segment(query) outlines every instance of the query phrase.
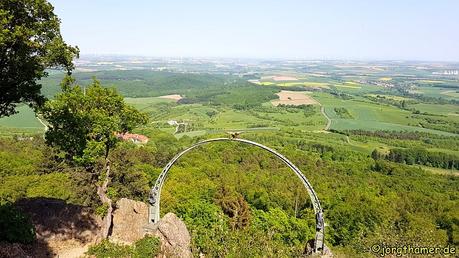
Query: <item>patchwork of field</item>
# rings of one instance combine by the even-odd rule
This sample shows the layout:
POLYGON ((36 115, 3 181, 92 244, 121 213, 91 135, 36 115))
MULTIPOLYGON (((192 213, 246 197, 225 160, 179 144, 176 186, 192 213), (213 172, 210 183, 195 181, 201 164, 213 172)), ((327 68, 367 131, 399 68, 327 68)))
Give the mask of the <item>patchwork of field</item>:
MULTIPOLYGON (((453 81, 446 82, 439 80, 424 80, 409 87, 408 91, 430 97, 448 99, 441 102, 399 92, 395 89, 377 84, 379 82, 385 85, 405 81, 404 77, 378 71, 370 77, 359 75, 358 71, 338 76, 328 73, 291 73, 263 76, 248 76, 238 81, 238 78, 222 76, 195 75, 159 73, 152 74, 139 71, 128 71, 118 78, 117 73, 99 72, 101 79, 103 85, 113 86, 126 96, 125 102, 150 115, 150 121, 145 127, 137 128, 134 132, 148 131, 158 129, 178 138, 209 137, 209 135, 225 135, 225 132, 240 131, 245 135, 254 134, 266 135, 282 133, 302 135, 298 139, 326 144, 332 146, 341 146, 347 149, 370 154, 376 149, 406 148, 410 145, 400 145, 392 139, 360 138, 354 134, 344 135, 334 131, 348 130, 425 132, 443 136, 458 136, 455 129, 459 122, 459 106, 453 101, 459 97, 453 81), (323 131, 328 122, 326 117, 330 118, 330 131, 323 131), (405 101, 403 108, 399 103, 405 101)), ((44 128, 30 108, 24 105, 18 107, 19 114, 0 119, 0 137, 26 134, 43 135, 44 128)), ((421 141, 417 144, 430 151, 459 155, 459 149, 446 144, 451 138, 445 138, 445 147, 441 145, 425 144, 421 141)), ((452 171, 422 167, 434 173, 447 174, 452 171)), ((49 98, 59 90, 45 86, 44 88, 49 98)), ((84 74, 77 77, 85 83, 90 74, 84 74)))
MULTIPOLYGON (((139 71, 111 72, 97 72, 103 85, 114 86, 124 95, 127 103, 150 115, 150 122, 145 128, 157 128, 178 138, 185 137, 199 137, 209 134, 231 131, 256 132, 261 133, 280 130, 304 132, 306 138, 311 136, 310 140, 343 145, 353 150, 369 153, 376 148, 391 148, 384 142, 355 140, 352 136, 347 137, 336 133, 323 131, 328 119, 319 111, 323 106, 325 114, 331 119, 331 130, 352 130, 357 129, 375 131, 381 130, 400 131, 418 131, 450 136, 455 134, 446 132, 444 128, 429 129, 421 127, 426 118, 446 120, 452 124, 459 123, 459 109, 457 104, 438 104, 425 102, 415 96, 406 96, 388 87, 384 87, 374 83, 395 84, 411 78, 402 73, 396 74, 382 70, 371 69, 363 71, 361 67, 354 67, 355 71, 347 67, 322 67, 310 72, 298 73, 289 71, 284 73, 276 71, 265 75, 261 74, 241 79, 224 75, 215 75, 156 73, 139 71), (169 124, 170 120, 187 124, 186 129, 178 130, 176 126, 169 124), (402 109, 389 101, 408 101, 408 108, 402 109), (387 101, 378 103, 367 97, 384 97, 387 101), (412 110, 419 111, 416 116, 412 110), (330 71, 339 72, 339 76, 330 71)), ((0 119, 0 135, 24 134, 42 134, 44 128, 27 106, 21 106, 17 115, 0 119)), ((418 79, 409 90, 426 96, 453 100, 459 97, 453 80, 445 81, 437 79, 418 79)), ((83 85, 91 80, 93 74, 84 73, 75 75, 83 85)), ((50 99, 59 89, 44 85, 44 91, 50 99)), ((49 78, 49 85, 58 85, 58 78, 49 78)), ((441 149, 444 152, 452 151, 441 149)))
MULTIPOLYGON (((293 108, 277 107, 273 106, 271 102, 264 103, 261 107, 249 110, 238 110, 230 107, 218 106, 209 106, 201 104, 194 104, 178 105, 172 102, 167 103, 143 104, 143 111, 151 114, 152 127, 154 126, 168 132, 174 132, 173 127, 168 125, 167 121, 174 120, 180 122, 188 123, 188 130, 185 135, 180 133, 175 136, 180 137, 184 135, 193 136, 197 136, 205 132, 213 132, 233 130, 241 130, 245 131, 256 130, 270 130, 289 129, 308 130, 312 131, 322 129, 326 122, 325 118, 321 115, 318 106, 314 106, 311 114, 305 115, 303 109, 299 108, 293 108)), ((138 102, 130 99, 131 103, 138 102)), ((306 97, 309 95, 301 93, 306 97)))
MULTIPOLYGON (((450 133, 437 130, 428 129, 417 126, 419 121, 410 117, 411 111, 403 110, 391 106, 374 103, 360 97, 356 97, 350 100, 345 100, 337 98, 330 94, 324 93, 314 93, 313 97, 319 101, 324 106, 326 114, 332 119, 331 129, 340 130, 351 130, 358 129, 374 131, 379 130, 408 131, 417 131, 433 133, 443 135, 455 135, 450 133), (344 119, 339 116, 335 111, 335 108, 345 108, 352 116, 352 118, 344 119)), ((425 109, 430 106, 424 106, 425 109)))
POLYGON ((277 106, 281 104, 286 105, 295 105, 293 106, 302 105, 314 105, 318 104, 318 102, 310 96, 311 92, 292 91, 288 91, 284 90, 280 92, 275 95, 279 96, 279 100, 274 100, 270 102, 275 106, 277 106))
MULTIPOLYGON (((294 77, 298 79, 295 81, 288 80, 284 81, 277 81, 272 79, 272 77, 262 77, 261 79, 257 79, 249 80, 251 83, 264 86, 275 86, 284 88, 287 87, 303 88, 306 90, 327 90, 334 89, 345 92, 353 93, 368 93, 376 91, 381 90, 380 86, 363 83, 359 81, 361 78, 357 76, 349 76, 346 81, 339 80, 330 78, 325 76, 320 77, 307 74, 309 75, 305 77, 294 77)), ((384 81, 387 82, 388 80, 384 81)))

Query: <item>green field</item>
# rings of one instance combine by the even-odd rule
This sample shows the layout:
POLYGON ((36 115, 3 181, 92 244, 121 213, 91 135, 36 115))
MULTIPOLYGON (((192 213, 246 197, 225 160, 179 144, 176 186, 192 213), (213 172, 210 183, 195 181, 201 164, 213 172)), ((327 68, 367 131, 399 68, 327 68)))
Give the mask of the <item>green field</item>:
POLYGON ((0 131, 3 133, 11 133, 15 134, 20 133, 43 133, 44 127, 35 116, 35 114, 31 108, 25 105, 21 105, 16 109, 18 113, 9 117, 0 118, 0 131))
POLYGON ((422 94, 426 96, 438 98, 455 99, 459 98, 459 93, 456 92, 459 88, 459 83, 456 89, 438 87, 422 86, 415 88, 415 92, 422 94))
POLYGON ((340 130, 346 130, 359 129, 375 131, 376 130, 412 131, 419 131, 447 135, 453 135, 449 133, 437 130, 433 130, 415 126, 419 122, 415 119, 410 118, 411 112, 399 109, 392 106, 375 103, 372 102, 360 97, 355 97, 350 100, 345 100, 337 98, 332 95, 324 93, 315 93, 313 96, 325 107, 325 111, 332 120, 331 129, 340 130), (337 107, 343 107, 348 109, 353 117, 353 119, 343 119, 337 116, 334 110, 337 107))
POLYGON ((459 106, 455 105, 447 104, 442 105, 425 103, 418 103, 418 104, 411 105, 422 112, 426 112, 434 114, 439 114, 449 116, 449 119, 454 119, 459 116, 459 106))
POLYGON ((175 100, 163 98, 153 97, 134 98, 126 97, 125 100, 127 103, 139 109, 144 109, 152 105, 154 105, 160 103, 171 103, 175 102, 175 100))

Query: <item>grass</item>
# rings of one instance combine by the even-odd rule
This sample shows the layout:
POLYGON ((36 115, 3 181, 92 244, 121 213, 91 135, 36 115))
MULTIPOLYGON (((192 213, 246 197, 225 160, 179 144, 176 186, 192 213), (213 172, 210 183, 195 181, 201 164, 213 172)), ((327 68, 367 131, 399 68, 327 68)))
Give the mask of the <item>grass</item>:
POLYGON ((208 132, 204 130, 197 130, 199 131, 194 131, 182 133, 175 134, 174 136, 178 139, 182 138, 183 136, 187 136, 192 138, 195 137, 204 135, 208 132))
POLYGON ((425 166, 417 165, 413 165, 413 166, 422 168, 423 169, 430 172, 435 174, 448 175, 459 176, 459 171, 457 170, 444 169, 440 168, 436 168, 425 166))
POLYGON ((451 116, 447 119, 452 119, 459 118, 456 114, 459 114, 459 106, 450 104, 445 104, 441 105, 437 104, 419 103, 420 104, 409 105, 409 107, 413 107, 416 109, 422 111, 420 112, 425 112, 433 114, 438 114, 442 115, 451 116))
POLYGON ((124 99, 129 104, 141 110, 147 108, 152 105, 154 105, 160 103, 174 103, 175 101, 171 99, 160 98, 156 97, 152 97, 134 98, 128 98, 130 97, 124 99))
POLYGON ((23 133, 28 134, 43 133, 44 127, 35 116, 34 111, 29 107, 25 105, 21 105, 16 109, 19 113, 12 115, 12 116, 0 118, 0 131, 3 135, 16 134, 21 134, 23 133))

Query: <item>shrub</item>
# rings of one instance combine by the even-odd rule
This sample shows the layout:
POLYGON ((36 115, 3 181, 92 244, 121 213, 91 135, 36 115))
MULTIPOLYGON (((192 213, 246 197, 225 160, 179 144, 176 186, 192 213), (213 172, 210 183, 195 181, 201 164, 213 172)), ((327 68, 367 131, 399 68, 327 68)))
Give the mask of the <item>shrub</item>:
POLYGON ((137 241, 131 246, 112 243, 108 240, 104 240, 100 243, 96 245, 90 247, 86 254, 94 256, 98 258, 128 257, 137 258, 144 258, 155 257, 159 253, 160 247, 160 242, 159 238, 151 236, 147 236, 137 241))
POLYGON ((93 255, 98 258, 124 257, 129 257, 129 255, 132 251, 132 247, 125 245, 121 245, 109 242, 108 240, 103 240, 103 241, 96 245, 91 246, 87 252, 88 255, 93 255))
POLYGON ((137 258, 154 257, 159 253, 160 249, 160 242, 159 238, 151 236, 147 236, 142 239, 138 240, 134 245, 134 251, 132 255, 133 258, 137 258))
POLYGON ((12 243, 22 243, 27 244, 32 242, 35 238, 35 232, 34 228, 29 219, 28 216, 17 209, 10 204, 0 205, 0 241, 6 241, 12 243))

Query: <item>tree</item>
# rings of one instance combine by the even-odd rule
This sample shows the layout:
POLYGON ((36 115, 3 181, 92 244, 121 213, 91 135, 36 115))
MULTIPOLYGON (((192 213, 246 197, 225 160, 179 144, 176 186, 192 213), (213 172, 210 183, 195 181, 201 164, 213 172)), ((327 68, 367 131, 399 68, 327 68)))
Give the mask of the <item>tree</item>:
POLYGON ((219 189, 216 195, 216 203, 221 207, 223 211, 230 219, 230 223, 233 229, 240 229, 244 228, 248 226, 250 221, 250 211, 249 207, 247 203, 244 199, 242 195, 228 189, 223 186, 219 189))
POLYGON ((37 80, 47 76, 45 69, 50 68, 64 68, 69 75, 73 67, 72 59, 78 56, 79 51, 77 47, 70 46, 65 43, 60 33, 60 21, 53 11, 53 6, 45 0, 1 0, 0 5, 0 86, 1 91, 0 98, 0 117, 14 114, 16 105, 21 102, 25 102, 33 106, 44 104, 45 99, 41 94, 41 86, 37 80))
POLYGON ((110 181, 110 162, 109 157, 110 151, 114 149, 119 140, 114 133, 124 133, 131 130, 136 126, 147 123, 147 116, 130 106, 125 104, 122 96, 113 88, 103 88, 98 81, 94 79, 93 83, 84 89, 74 83, 73 77, 67 76, 62 83, 62 91, 52 100, 47 101, 40 110, 43 117, 49 124, 49 129, 45 134, 48 145, 55 146, 64 152, 68 161, 86 167, 86 171, 97 174, 100 179, 96 186, 98 196, 106 211, 102 233, 103 238, 107 237, 112 221, 112 202, 107 193, 107 188, 110 181), (97 161, 102 161, 103 169, 98 168, 97 161))

